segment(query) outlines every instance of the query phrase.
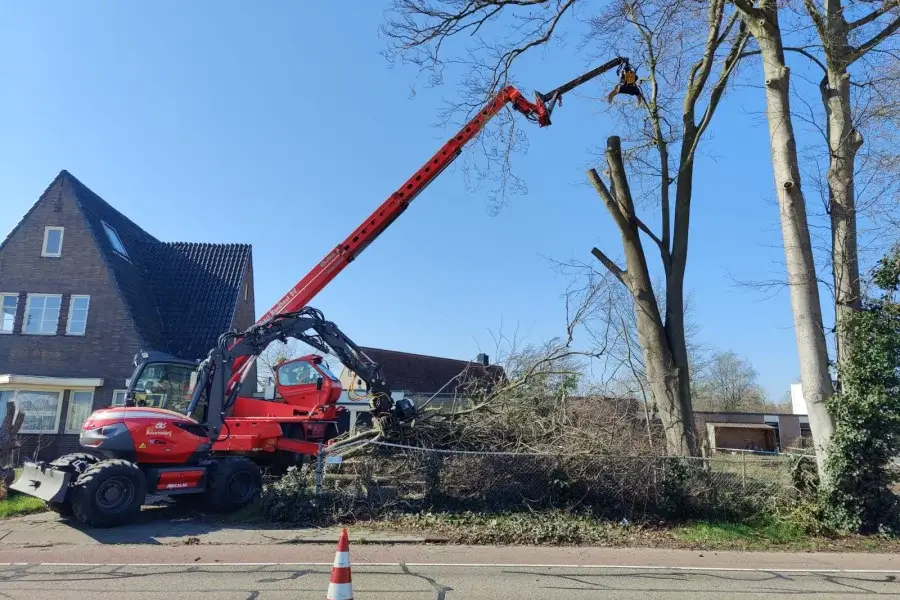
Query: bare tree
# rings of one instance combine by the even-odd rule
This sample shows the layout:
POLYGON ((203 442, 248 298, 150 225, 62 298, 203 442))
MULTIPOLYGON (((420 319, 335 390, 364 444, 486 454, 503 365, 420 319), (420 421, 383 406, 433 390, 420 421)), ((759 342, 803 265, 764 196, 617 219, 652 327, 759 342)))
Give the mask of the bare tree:
MULTIPOLYGON (((812 48, 805 51, 824 71, 820 85, 821 100, 825 115, 824 131, 829 151, 829 162, 827 174, 828 210, 831 221, 831 245, 836 325, 836 356, 840 364, 851 341, 848 327, 843 326, 849 315, 861 308, 857 222, 857 154, 863 144, 862 130, 866 121, 885 117, 885 103, 875 102, 873 111, 853 103, 851 96, 852 79, 850 67, 871 53, 876 53, 889 43, 900 26, 900 2, 896 0, 804 0, 803 4, 814 25, 819 41, 817 45, 825 59, 821 61, 811 56, 812 48)), ((888 61, 897 61, 897 56, 889 51, 879 55, 870 66, 872 75, 860 86, 871 101, 870 88, 896 92, 896 77, 884 77, 884 70, 891 70, 888 61)), ((888 104, 897 105, 893 99, 888 104)))
POLYGON ((749 411, 757 412, 766 410, 766 397, 764 389, 758 383, 758 373, 749 361, 732 351, 717 351, 704 369, 694 371, 695 388, 694 403, 696 409, 725 412, 749 411))
POLYGON ((828 444, 834 431, 834 423, 826 407, 826 402, 833 393, 817 278, 807 214, 806 201, 802 190, 799 160, 792 119, 790 100, 790 71, 785 62, 785 52, 779 20, 779 12, 776 0, 761 0, 756 7, 751 0, 732 0, 757 43, 762 60, 769 131, 776 191, 780 213, 790 295, 800 363, 801 382, 809 414, 811 428, 816 442, 818 471, 824 482, 824 466, 828 444))
MULTIPOLYGON (((707 6, 684 0, 616 0, 607 4, 576 0, 517 2, 503 0, 464 2, 457 0, 395 0, 392 15, 385 27, 394 51, 441 78, 445 66, 465 69, 463 101, 451 106, 447 114, 477 110, 490 94, 509 81, 509 69, 520 56, 559 37, 566 16, 574 19, 576 11, 589 11, 586 45, 608 55, 612 48, 628 47, 639 54, 648 71, 649 90, 640 112, 643 125, 628 128, 639 133, 633 147, 623 155, 619 136, 609 138, 605 154, 612 185, 607 188, 593 168, 588 176, 620 230, 627 268, 623 268, 597 247, 591 253, 628 290, 638 325, 637 331, 651 393, 665 428, 668 452, 674 455, 690 455, 698 452, 692 423, 688 358, 684 330, 684 286, 695 155, 748 38, 735 14, 727 15, 727 0, 714 0, 707 6), (625 173, 626 161, 647 196, 658 203, 662 225, 657 235, 638 216, 625 173), (665 289, 653 291, 651 270, 641 237, 649 239, 665 274, 665 289), (448 59, 445 50, 463 34, 475 40, 468 48, 448 59), (681 98, 661 91, 660 80, 683 87, 681 98)), ((511 151, 523 140, 512 119, 497 121, 490 132, 482 132, 483 157, 490 168, 480 172, 499 174, 498 192, 509 190, 511 151)))

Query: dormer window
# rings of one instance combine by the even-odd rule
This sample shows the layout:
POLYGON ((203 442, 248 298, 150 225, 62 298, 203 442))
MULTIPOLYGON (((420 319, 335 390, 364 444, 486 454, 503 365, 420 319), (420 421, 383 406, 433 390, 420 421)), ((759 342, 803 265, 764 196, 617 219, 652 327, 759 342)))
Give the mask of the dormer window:
POLYGON ((129 259, 128 253, 117 232, 115 229, 104 221, 101 221, 103 228, 115 252, 125 259, 129 259))
POLYGON ((60 257, 63 241, 64 227, 54 226, 47 226, 44 230, 43 242, 41 256, 44 257, 60 257))

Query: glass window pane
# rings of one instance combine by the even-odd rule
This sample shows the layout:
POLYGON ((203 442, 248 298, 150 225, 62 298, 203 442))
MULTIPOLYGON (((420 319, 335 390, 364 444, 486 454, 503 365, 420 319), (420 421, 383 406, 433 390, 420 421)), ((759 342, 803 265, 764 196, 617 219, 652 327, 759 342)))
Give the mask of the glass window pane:
POLYGON ((58 229, 46 229, 46 245, 45 250, 47 254, 59 254, 61 250, 62 231, 58 229))
POLYGON ((12 332, 13 330, 17 306, 18 300, 18 296, 10 295, 2 296, 2 308, 0 314, 0 330, 7 332, 12 332))
POLYGON ((70 307, 68 319, 67 330, 67 334, 84 334, 86 329, 87 314, 89 309, 89 302, 90 298, 85 296, 73 296, 70 300, 70 307))
POLYGON ((82 424, 92 412, 93 395, 92 392, 82 391, 71 391, 67 420, 65 429, 68 431, 75 431, 80 430, 82 424))
POLYGON ((30 391, 18 390, 15 399, 17 410, 25 415, 22 427, 20 431, 25 432, 40 432, 57 433, 57 416, 59 405, 59 393, 52 391, 30 391))

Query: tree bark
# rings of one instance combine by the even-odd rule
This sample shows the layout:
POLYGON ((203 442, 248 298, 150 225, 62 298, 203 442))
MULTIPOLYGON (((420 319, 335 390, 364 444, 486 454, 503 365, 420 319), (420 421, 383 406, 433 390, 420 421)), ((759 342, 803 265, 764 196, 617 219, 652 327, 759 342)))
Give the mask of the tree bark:
POLYGON ((606 157, 610 176, 609 189, 593 168, 588 173, 590 179, 620 231, 627 268, 622 269, 595 247, 592 252, 625 286, 631 295, 636 318, 638 339, 644 354, 647 378, 666 436, 667 454, 674 456, 695 456, 698 452, 692 412, 690 408, 690 393, 686 360, 680 365, 675 346, 681 339, 681 347, 685 347, 683 327, 666 327, 657 303, 640 235, 640 222, 636 215, 621 153, 621 139, 613 135, 607 141, 606 157))
POLYGON ((818 470, 822 482, 826 479, 824 468, 828 445, 834 431, 834 423, 826 408, 826 401, 833 394, 818 286, 801 180, 789 99, 790 71, 786 65, 777 9, 774 0, 764 0, 757 9, 746 0, 734 0, 760 49, 763 67, 774 177, 780 213, 790 295, 800 366, 801 383, 815 445, 818 470))
POLYGON ((826 117, 825 127, 829 153, 829 166, 827 177, 832 238, 832 268, 835 300, 836 359, 839 365, 843 364, 852 343, 851 334, 847 325, 849 317, 861 308, 861 300, 858 257, 855 191, 855 170, 856 156, 864 140, 854 124, 850 93, 850 78, 848 67, 859 55, 850 43, 851 27, 845 18, 841 0, 826 0, 823 14, 812 0, 805 0, 806 8, 822 41, 826 73, 820 85, 821 97, 826 117))
POLYGON ((862 144, 862 136, 853 125, 850 101, 850 77, 845 68, 838 65, 828 65, 827 86, 823 86, 822 96, 827 118, 827 134, 830 154, 828 175, 829 206, 832 234, 832 257, 836 327, 836 355, 839 366, 845 361, 852 343, 851 333, 846 325, 853 313, 861 308, 858 254, 854 172, 857 153, 862 144))

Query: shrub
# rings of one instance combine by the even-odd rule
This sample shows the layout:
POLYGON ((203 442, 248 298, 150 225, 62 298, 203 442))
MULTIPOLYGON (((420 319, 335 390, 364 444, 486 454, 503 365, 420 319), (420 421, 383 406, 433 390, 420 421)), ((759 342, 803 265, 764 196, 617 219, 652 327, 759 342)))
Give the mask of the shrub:
POLYGON ((879 298, 868 299, 865 307, 845 323, 853 341, 840 368, 841 391, 830 398, 828 406, 836 425, 826 464, 827 484, 821 495, 826 526, 840 532, 897 532, 900 528, 900 506, 897 495, 890 487, 898 481, 898 471, 891 461, 900 454, 900 308, 893 297, 900 287, 900 246, 879 263, 873 273, 873 281, 881 291, 879 298))

